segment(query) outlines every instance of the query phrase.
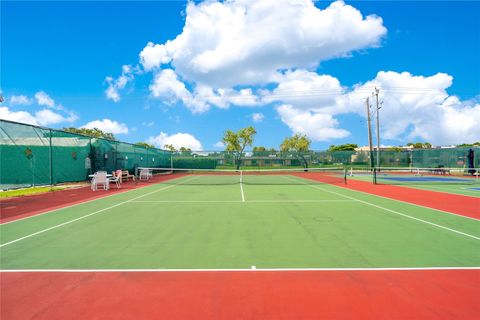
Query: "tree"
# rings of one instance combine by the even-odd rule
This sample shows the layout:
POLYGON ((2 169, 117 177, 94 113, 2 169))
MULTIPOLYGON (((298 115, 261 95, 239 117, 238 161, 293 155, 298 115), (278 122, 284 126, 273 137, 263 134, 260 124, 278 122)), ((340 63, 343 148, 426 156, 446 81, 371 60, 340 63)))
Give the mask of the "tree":
POLYGON ((423 143, 419 142, 415 143, 414 142, 413 147, 416 149, 422 149, 423 147, 423 143))
POLYGON ((418 142, 414 143, 410 142, 406 144, 408 145, 406 146, 413 146, 413 148, 418 149, 428 149, 432 148, 432 144, 428 143, 430 142, 421 143, 423 142, 418 142))
POLYGON ((172 152, 173 152, 177 151, 173 145, 171 144, 165 144, 164 147, 164 149, 168 150, 172 152))
POLYGON ((231 130, 227 130, 222 138, 222 142, 225 144, 226 148, 225 150, 228 151, 233 152, 234 156, 234 160, 236 165, 236 169, 239 170, 241 163, 241 158, 246 147, 252 145, 256 131, 252 126, 240 129, 238 132, 234 132, 231 130))
POLYGON ((473 144, 463 143, 459 145, 456 146, 458 147, 480 147, 480 142, 474 142, 473 144))
POLYGON ((190 148, 182 147, 178 150, 180 151, 182 155, 191 155, 192 151, 190 148))
POLYGON ((266 148, 262 146, 257 146, 259 147, 255 146, 257 147, 253 147, 253 156, 260 156, 265 155, 267 150, 266 149, 266 148))
POLYGON ((135 145, 142 146, 148 148, 155 148, 154 146, 145 142, 139 142, 135 143, 135 145))
POLYGON ((340 151, 355 151, 355 149, 359 147, 358 146, 357 144, 344 144, 342 145, 337 145, 339 146, 333 145, 331 145, 327 151, 329 152, 340 151))
POLYGON ((296 157, 304 163, 304 167, 308 169, 308 162, 305 157, 305 152, 309 151, 310 146, 312 141, 305 135, 297 134, 289 138, 285 138, 280 147, 281 152, 294 152, 296 157))
POLYGON ((70 127, 66 128, 63 128, 63 130, 69 132, 77 134, 80 134, 88 136, 95 138, 104 138, 110 140, 116 140, 116 139, 112 133, 105 132, 97 128, 89 129, 85 128, 81 128, 70 127))

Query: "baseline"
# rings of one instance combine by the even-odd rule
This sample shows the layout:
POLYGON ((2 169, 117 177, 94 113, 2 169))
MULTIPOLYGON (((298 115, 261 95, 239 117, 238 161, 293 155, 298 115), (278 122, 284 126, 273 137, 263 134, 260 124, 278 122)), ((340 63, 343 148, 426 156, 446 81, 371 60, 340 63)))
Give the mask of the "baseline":
POLYGON ((153 268, 147 269, 10 269, 0 270, 0 273, 32 273, 36 272, 53 273, 61 272, 65 273, 88 272, 243 272, 247 271, 254 272, 279 272, 292 271, 296 272, 301 271, 393 271, 428 270, 480 270, 480 266, 475 267, 377 267, 355 268, 350 267, 342 268, 250 268, 220 268, 214 269, 210 268, 202 269, 151 269, 153 268))

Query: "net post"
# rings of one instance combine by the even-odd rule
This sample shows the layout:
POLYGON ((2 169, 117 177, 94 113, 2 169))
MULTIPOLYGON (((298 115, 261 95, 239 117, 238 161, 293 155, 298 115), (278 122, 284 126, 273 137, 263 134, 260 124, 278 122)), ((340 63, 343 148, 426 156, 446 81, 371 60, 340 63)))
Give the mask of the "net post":
POLYGON ((347 184, 347 170, 348 169, 344 168, 344 184, 347 184))
POLYGON ((373 184, 377 184, 377 169, 375 166, 373 169, 373 184))

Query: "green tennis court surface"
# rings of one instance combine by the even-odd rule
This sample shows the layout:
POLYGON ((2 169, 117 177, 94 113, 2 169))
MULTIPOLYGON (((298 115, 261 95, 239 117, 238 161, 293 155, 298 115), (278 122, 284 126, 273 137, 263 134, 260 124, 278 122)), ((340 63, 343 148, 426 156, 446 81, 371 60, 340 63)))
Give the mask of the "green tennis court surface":
MULTIPOLYGON (((189 175, 165 183, 161 183, 1 225, 1 269, 175 269, 266 268, 348 268, 405 267, 480 267, 480 224, 478 220, 352 191, 333 184, 312 183, 308 180, 292 175, 269 176, 268 183, 227 183, 223 180, 212 184, 213 176, 189 175)), ((234 177, 221 177, 221 179, 237 179, 234 177)))

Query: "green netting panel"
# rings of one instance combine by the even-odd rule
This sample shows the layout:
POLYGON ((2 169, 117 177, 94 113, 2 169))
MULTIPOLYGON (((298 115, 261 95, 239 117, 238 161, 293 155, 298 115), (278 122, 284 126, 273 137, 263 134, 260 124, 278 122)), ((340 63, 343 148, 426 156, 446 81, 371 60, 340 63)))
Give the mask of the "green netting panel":
POLYGON ((155 149, 148 149, 147 152, 147 167, 158 167, 157 164, 158 160, 157 156, 156 151, 155 149))
MULTIPOLYGON (((411 159, 410 152, 406 151, 390 151, 386 150, 380 152, 380 166, 387 167, 410 167, 411 161, 411 159)), ((376 153, 374 151, 374 157, 376 157, 376 153)))
POLYGON ((91 149, 90 142, 90 138, 66 132, 52 130, 52 137, 51 141, 52 151, 52 179, 54 184, 57 183, 83 181, 87 179, 91 171, 86 163, 86 158, 90 156, 91 149))
POLYGON ((35 185, 50 184, 50 148, 49 144, 50 136, 50 130, 38 128, 30 126, 25 126, 3 121, 0 121, 0 188, 3 189, 35 185))
POLYGON ((109 172, 113 171, 117 169, 116 164, 117 158, 116 160, 117 154, 116 156, 117 142, 104 139, 91 138, 92 152, 92 167, 93 171, 105 171, 109 172))
POLYGON ((413 167, 435 168, 438 167, 451 167, 449 168, 457 167, 462 168, 468 166, 468 162, 467 157, 469 149, 473 149, 475 153, 475 168, 480 166, 480 147, 474 147, 470 148, 468 147, 466 148, 452 148, 434 149, 430 149, 412 150, 412 159, 413 167))
POLYGON ((187 157, 189 158, 174 158, 173 161, 173 166, 174 168, 195 169, 215 169, 216 167, 216 161, 215 159, 207 158, 193 158, 187 157))
POLYGON ((140 146, 135 146, 135 162, 134 166, 137 167, 148 167, 148 151, 146 147, 140 146))
POLYGON ((171 152, 157 149, 158 165, 158 167, 170 167, 171 165, 171 152))
POLYGON ((120 142, 117 143, 116 167, 117 169, 128 170, 131 172, 134 172, 136 159, 135 146, 131 144, 120 142))

